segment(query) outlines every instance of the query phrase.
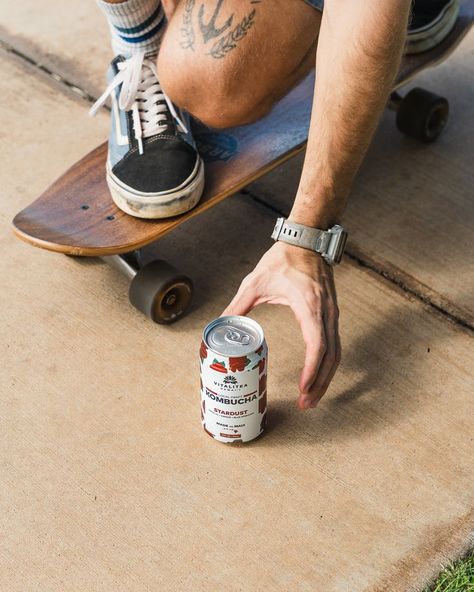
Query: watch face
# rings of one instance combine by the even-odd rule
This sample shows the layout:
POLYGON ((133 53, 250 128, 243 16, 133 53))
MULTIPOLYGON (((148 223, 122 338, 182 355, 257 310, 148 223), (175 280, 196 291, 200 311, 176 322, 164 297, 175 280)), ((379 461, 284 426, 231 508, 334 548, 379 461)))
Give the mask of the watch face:
POLYGON ((326 260, 332 264, 336 264, 340 263, 344 250, 347 238, 347 233, 343 230, 341 226, 333 227, 331 234, 331 240, 327 252, 326 256, 326 260))
POLYGON ((343 231, 342 231, 340 235, 339 240, 337 246, 337 250, 335 256, 335 263, 340 263, 342 256, 344 252, 347 239, 347 233, 343 231))

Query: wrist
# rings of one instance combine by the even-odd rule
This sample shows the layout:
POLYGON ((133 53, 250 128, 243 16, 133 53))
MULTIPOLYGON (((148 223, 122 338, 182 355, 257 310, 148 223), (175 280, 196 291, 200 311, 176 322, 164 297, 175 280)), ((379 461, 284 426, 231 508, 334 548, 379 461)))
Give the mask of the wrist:
POLYGON ((321 254, 311 250, 306 249, 300 246, 294 245, 281 241, 276 241, 271 248, 279 258, 279 270, 281 267, 281 262, 285 261, 290 265, 294 262, 304 262, 313 261, 319 269, 330 269, 331 267, 321 254))
POLYGON ((337 212, 328 209, 324 209, 321 211, 308 208, 304 210, 299 208, 292 208, 288 218, 289 221, 304 225, 313 228, 317 228, 323 230, 327 230, 333 226, 341 223, 341 215, 337 212))
POLYGON ((316 191, 310 194, 298 192, 287 220, 312 227, 326 230, 333 226, 341 221, 343 206, 340 198, 337 198, 332 190, 316 191))
POLYGON ((332 214, 325 212, 316 212, 292 210, 291 211, 287 219, 291 222, 302 224, 309 227, 323 230, 327 230, 331 227, 340 222, 340 218, 332 214))

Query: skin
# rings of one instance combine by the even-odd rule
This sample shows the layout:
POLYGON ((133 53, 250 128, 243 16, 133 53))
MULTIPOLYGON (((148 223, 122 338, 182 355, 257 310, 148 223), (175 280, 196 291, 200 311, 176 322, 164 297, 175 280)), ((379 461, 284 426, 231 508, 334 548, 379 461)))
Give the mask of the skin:
POLYGON ((223 0, 214 25, 219 29, 232 17, 232 24, 219 35, 205 42, 199 23, 199 13, 202 5, 204 24, 208 23, 214 15, 218 0, 191 0, 168 1, 163 5, 169 22, 160 49, 157 66, 161 85, 174 102, 211 127, 222 128, 253 122, 265 115, 275 103, 314 68, 318 33, 321 22, 321 14, 300 0, 264 0, 256 5, 249 0, 223 0), (222 58, 217 59, 210 55, 215 43, 222 40, 254 12, 254 16, 246 33, 222 58), (278 12, 285 15, 284 19, 274 18, 278 12))
MULTIPOLYGON (((289 219, 320 228, 327 228, 340 221, 354 176, 360 165, 390 91, 399 63, 405 35, 409 6, 404 2, 344 2, 327 0, 320 32, 316 65, 317 77, 308 145, 299 187, 289 219)), ((332 269, 317 255, 296 247, 276 243, 264 256, 240 288, 225 314, 245 314, 261 301, 290 305, 299 322, 306 345, 306 357, 299 384, 299 408, 304 409, 315 407, 327 390, 341 360, 341 348, 338 329, 338 309, 332 269)))
MULTIPOLYGON (((161 84, 172 100, 211 127, 221 128, 250 123, 266 114, 274 103, 316 66, 315 92, 304 167, 289 219, 307 225, 325 229, 340 222, 354 177, 360 165, 386 102, 399 66, 406 34, 410 0, 363 0, 326 0, 323 16, 301 0, 167 0, 162 0, 169 22, 158 57, 158 70, 161 84)), ((244 278, 235 296, 222 314, 246 314, 260 303, 289 305, 299 323, 306 346, 306 355, 299 382, 298 406, 301 410, 315 407, 328 388, 341 359, 337 300, 332 268, 316 253, 278 241, 264 255, 251 273, 244 278)))

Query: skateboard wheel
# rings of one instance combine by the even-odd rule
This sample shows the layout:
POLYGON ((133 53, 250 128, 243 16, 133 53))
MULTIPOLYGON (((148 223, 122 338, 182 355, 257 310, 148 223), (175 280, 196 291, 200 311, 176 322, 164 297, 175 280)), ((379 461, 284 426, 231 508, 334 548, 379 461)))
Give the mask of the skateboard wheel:
POLYGON ((156 260, 147 264, 140 269, 131 282, 129 290, 129 299, 132 304, 155 322, 162 324, 168 324, 174 322, 185 313, 191 304, 193 288, 190 278, 180 273, 172 266, 163 260, 156 260))
POLYGON ((433 142, 441 133, 447 121, 449 113, 449 105, 446 99, 421 88, 414 88, 402 99, 398 107, 396 123, 399 130, 406 135, 426 143, 433 142))

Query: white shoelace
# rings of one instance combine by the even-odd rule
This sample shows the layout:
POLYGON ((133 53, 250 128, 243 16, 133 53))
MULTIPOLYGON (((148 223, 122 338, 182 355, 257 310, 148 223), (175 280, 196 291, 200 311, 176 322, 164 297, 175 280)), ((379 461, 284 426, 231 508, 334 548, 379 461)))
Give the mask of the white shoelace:
POLYGON ((173 104, 161 88, 158 79, 155 62, 151 59, 145 57, 145 52, 140 52, 122 62, 118 62, 118 72, 102 94, 89 111, 90 116, 94 116, 114 90, 121 84, 118 103, 120 109, 132 112, 133 129, 135 138, 138 143, 139 153, 143 154, 143 139, 165 131, 168 127, 167 110, 171 113, 178 125, 184 133, 188 132, 184 123, 179 117, 173 104))

